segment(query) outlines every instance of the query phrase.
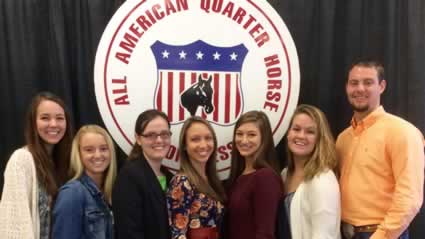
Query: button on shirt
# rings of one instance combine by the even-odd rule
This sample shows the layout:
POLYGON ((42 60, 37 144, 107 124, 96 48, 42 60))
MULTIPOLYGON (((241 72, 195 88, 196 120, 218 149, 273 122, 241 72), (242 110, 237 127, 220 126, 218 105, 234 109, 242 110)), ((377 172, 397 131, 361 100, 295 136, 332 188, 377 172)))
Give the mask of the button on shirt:
POLYGON ((385 112, 382 105, 359 122, 355 122, 354 117, 351 123, 352 125, 340 134, 337 140, 337 151, 341 164, 341 174, 340 183, 342 214, 342 220, 356 226, 379 224, 378 229, 371 238, 397 238, 408 226, 421 207, 423 198, 424 166, 424 139, 418 129, 408 122, 398 117, 385 112))

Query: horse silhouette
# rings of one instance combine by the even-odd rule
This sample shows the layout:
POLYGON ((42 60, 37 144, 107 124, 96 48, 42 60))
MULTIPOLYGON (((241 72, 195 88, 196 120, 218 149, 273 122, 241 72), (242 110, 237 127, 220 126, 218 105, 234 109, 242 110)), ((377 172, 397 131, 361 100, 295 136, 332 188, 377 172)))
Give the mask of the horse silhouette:
POLYGON ((214 106, 211 104, 212 100, 213 90, 211 86, 212 77, 209 76, 208 80, 203 80, 200 74, 197 83, 195 83, 181 94, 181 104, 186 110, 190 112, 191 116, 195 115, 196 112, 199 106, 203 107, 204 111, 209 114, 214 110, 214 106))

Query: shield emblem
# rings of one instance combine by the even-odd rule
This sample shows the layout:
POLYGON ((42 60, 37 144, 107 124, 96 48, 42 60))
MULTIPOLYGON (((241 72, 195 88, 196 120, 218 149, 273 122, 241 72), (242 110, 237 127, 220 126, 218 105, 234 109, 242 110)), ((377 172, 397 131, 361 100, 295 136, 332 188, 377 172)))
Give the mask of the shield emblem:
POLYGON ((191 115, 198 115, 217 125, 233 125, 243 111, 243 93, 241 89, 241 69, 248 50, 243 44, 230 47, 221 47, 210 45, 200 40, 186 45, 170 45, 157 41, 150 47, 153 53, 157 64, 158 77, 154 100, 154 108, 167 113, 171 123, 176 124, 182 122, 191 115))

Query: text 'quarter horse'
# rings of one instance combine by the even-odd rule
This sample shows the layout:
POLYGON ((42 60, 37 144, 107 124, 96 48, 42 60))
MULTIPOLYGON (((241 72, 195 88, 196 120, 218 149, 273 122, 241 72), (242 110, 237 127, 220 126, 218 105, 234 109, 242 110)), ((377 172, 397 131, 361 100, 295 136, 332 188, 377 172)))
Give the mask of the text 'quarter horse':
POLYGON ((211 86, 212 78, 210 75, 207 80, 203 80, 199 73, 198 82, 194 84, 189 88, 181 94, 181 105, 193 116, 196 112, 199 106, 203 107, 205 113, 210 114, 214 109, 212 102, 213 89, 211 86))

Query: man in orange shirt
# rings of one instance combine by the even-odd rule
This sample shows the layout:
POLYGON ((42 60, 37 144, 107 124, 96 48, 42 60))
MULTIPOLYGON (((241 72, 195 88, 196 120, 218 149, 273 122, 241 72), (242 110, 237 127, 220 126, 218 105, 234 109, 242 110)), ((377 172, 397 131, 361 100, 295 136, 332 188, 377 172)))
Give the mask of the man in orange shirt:
POLYGON ((419 130, 407 121, 386 112, 380 104, 380 97, 386 87, 386 82, 384 78, 384 69, 381 64, 371 61, 354 63, 349 72, 346 87, 346 91, 349 102, 352 106, 354 113, 350 126, 339 135, 337 141, 337 151, 341 164, 341 172, 340 183, 343 229, 344 238, 362 239, 364 238, 383 239, 409 238, 407 228, 421 207, 423 199, 424 167, 424 144, 423 137, 419 130))

